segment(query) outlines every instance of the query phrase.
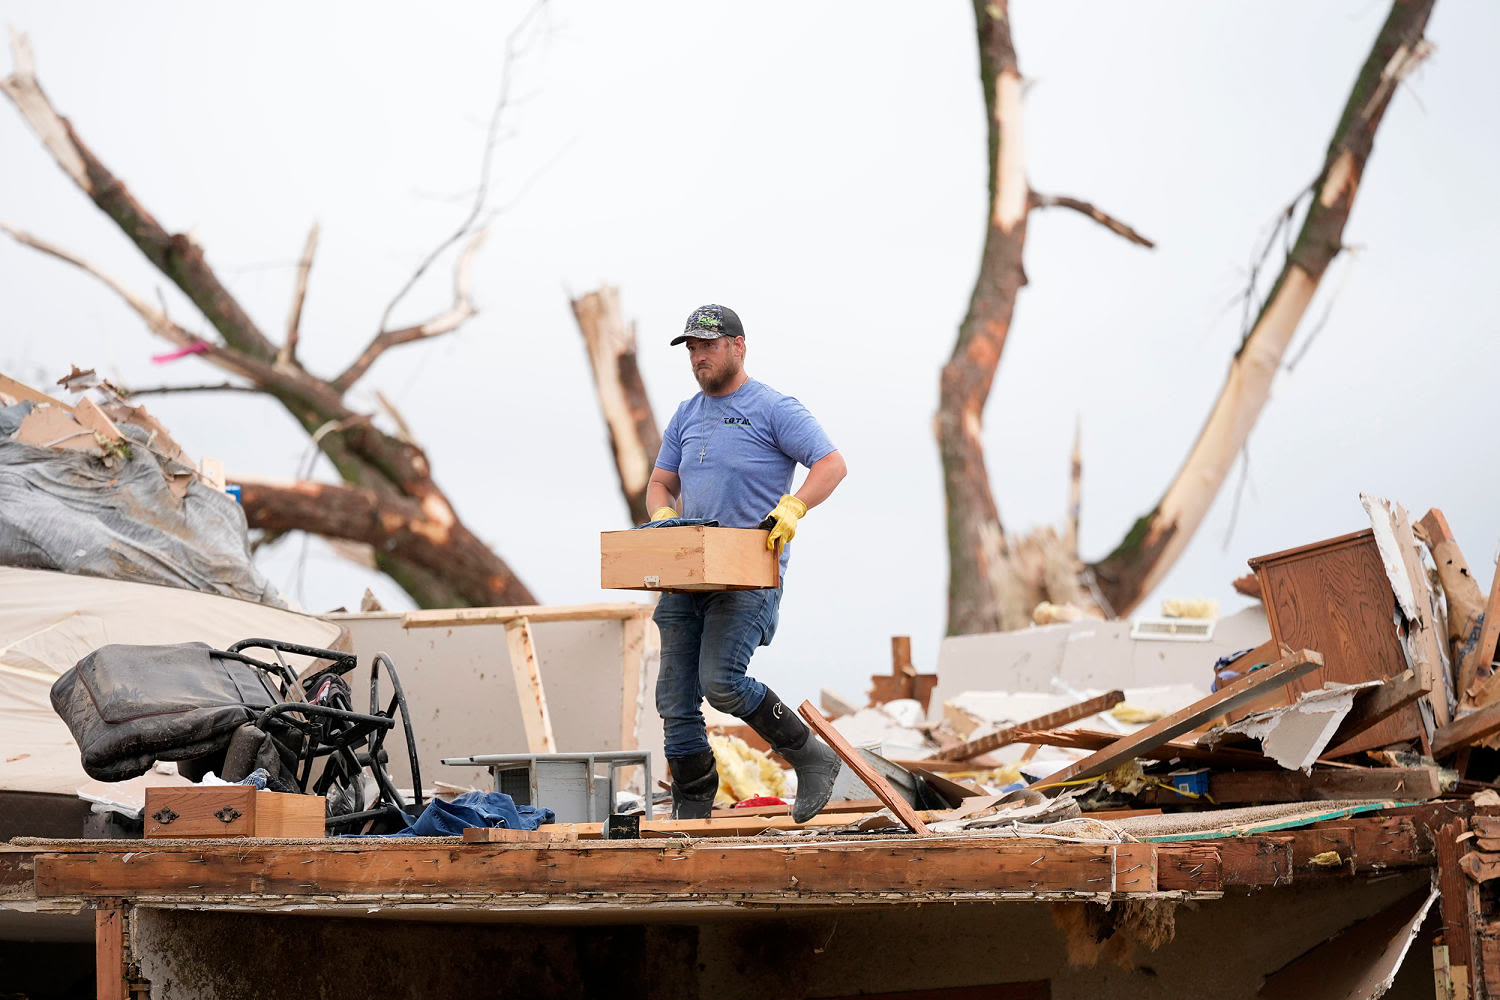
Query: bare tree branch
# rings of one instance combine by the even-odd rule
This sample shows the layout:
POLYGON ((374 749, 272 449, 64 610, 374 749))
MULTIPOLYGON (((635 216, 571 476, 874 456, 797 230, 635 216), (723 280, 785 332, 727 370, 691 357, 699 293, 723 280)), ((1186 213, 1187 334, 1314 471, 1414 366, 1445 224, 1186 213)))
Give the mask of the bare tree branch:
MULTIPOLYGON (((391 343, 382 346, 381 341, 392 334, 419 330, 435 321, 406 328, 402 331, 389 331, 390 315, 438 258, 451 247, 473 232, 485 211, 493 168, 493 160, 503 114, 510 104, 513 64, 520 53, 519 40, 548 0, 537 0, 508 35, 502 59, 500 91, 491 113, 481 160, 479 182, 469 211, 459 226, 425 257, 383 311, 378 328, 380 332, 359 358, 334 381, 334 385, 345 391, 391 343)), ((448 328, 425 335, 432 336, 454 329, 473 313, 472 306, 469 313, 448 328)), ((421 337, 410 336, 394 343, 404 343, 421 337)), ((476 248, 472 241, 465 255, 476 248)), ((466 265, 462 260, 459 265, 460 272, 466 265)))
POLYGON ((1068 196, 1046 195, 1031 191, 1029 195, 1029 207, 1036 208, 1062 207, 1076 211, 1090 218, 1112 232, 1133 243, 1149 248, 1154 248, 1156 243, 1142 235, 1125 223, 1104 212, 1089 202, 1068 196))
MULTIPOLYGON (((1342 237, 1378 130, 1395 89, 1432 49, 1422 35, 1436 0, 1395 0, 1356 78, 1307 201, 1306 215, 1279 273, 1230 366, 1223 387, 1185 461, 1154 509, 1138 519, 1114 551, 1093 566, 1101 588, 1118 614, 1129 614, 1157 585, 1189 543, 1230 472, 1270 395, 1272 380, 1331 262, 1344 248, 1342 237)), ((1278 226, 1290 231, 1290 219, 1284 214, 1278 226)))
POLYGON ((470 296, 470 272, 473 259, 484 242, 486 230, 479 230, 471 239, 458 260, 455 270, 453 305, 446 311, 430 318, 422 323, 395 330, 384 330, 372 341, 352 364, 330 383, 338 392, 344 393, 360 379, 380 356, 389 348, 442 335, 457 329, 477 312, 470 296))
POLYGON ((258 387, 229 383, 181 385, 163 385, 137 389, 123 387, 122 392, 126 398, 134 398, 147 395, 161 395, 183 393, 218 392, 222 391, 247 393, 261 395, 264 391, 258 387))
POLYGON ((273 346, 208 266, 201 248, 185 234, 170 234, 134 198, 126 186, 102 164, 75 134, 69 121, 56 112, 38 83, 29 42, 23 34, 11 32, 15 65, 12 73, 0 80, 0 91, 10 98, 65 172, 107 214, 161 272, 174 281, 235 350, 252 359, 269 362, 277 355, 273 346))
POLYGON ((296 355, 302 312, 306 294, 310 270, 312 265, 319 237, 319 224, 314 222, 307 236, 298 269, 292 305, 288 320, 286 334, 282 347, 277 356, 277 364, 284 365, 296 363, 296 355))

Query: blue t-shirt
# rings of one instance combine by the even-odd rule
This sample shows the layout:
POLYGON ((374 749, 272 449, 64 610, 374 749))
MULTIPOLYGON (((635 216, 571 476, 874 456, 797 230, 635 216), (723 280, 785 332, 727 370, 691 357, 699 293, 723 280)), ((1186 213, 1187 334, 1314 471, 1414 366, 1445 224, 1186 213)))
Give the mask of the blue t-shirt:
MULTIPOLYGON (((757 380, 751 379, 729 396, 713 397, 700 392, 681 404, 668 422, 655 466, 680 476, 683 518, 713 518, 726 527, 755 528, 791 488, 796 464, 809 467, 836 449, 817 421, 797 399, 777 392, 757 380)), ((791 544, 781 554, 781 574, 785 576, 791 544)))

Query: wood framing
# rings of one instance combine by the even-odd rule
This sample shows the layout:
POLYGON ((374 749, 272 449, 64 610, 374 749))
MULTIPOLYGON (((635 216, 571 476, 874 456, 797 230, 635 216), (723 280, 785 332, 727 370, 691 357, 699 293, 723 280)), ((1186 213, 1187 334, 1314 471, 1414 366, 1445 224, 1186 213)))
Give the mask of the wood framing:
POLYGON ((1305 649, 1295 653, 1285 651, 1282 660, 1237 679, 1208 697, 1160 719, 1134 734, 1123 737, 1111 745, 1035 783, 1031 787, 1050 787, 1066 781, 1097 776, 1152 749, 1205 724, 1218 715, 1263 695, 1272 688, 1286 685, 1324 665, 1321 654, 1305 649))
POLYGON ((507 646, 529 751, 533 753, 552 753, 557 751, 533 639, 528 618, 520 617, 505 622, 507 646))
POLYGON ((358 843, 331 849, 294 844, 152 845, 152 849, 44 853, 35 855, 35 890, 40 898, 150 897, 196 899, 236 895, 308 897, 347 894, 355 897, 396 891, 412 897, 606 897, 620 892, 669 899, 740 898, 846 901, 861 895, 898 893, 913 900, 949 893, 1074 893, 1100 895, 1157 892, 1156 847, 1149 844, 1104 845, 983 837, 975 838, 853 840, 813 844, 656 841, 599 841, 576 845, 358 843))
POLYGON ((1424 801, 1436 798, 1441 792, 1437 769, 1433 767, 1371 768, 1320 770, 1307 774, 1297 771, 1245 771, 1212 773, 1209 782, 1209 794, 1215 803, 1222 805, 1357 799, 1385 799, 1424 801))
POLYGON ((554 622, 626 619, 651 615, 652 605, 633 602, 610 602, 581 605, 531 605, 422 610, 408 612, 402 616, 402 627, 407 629, 455 627, 469 625, 502 624, 524 617, 533 622, 554 622))
POLYGON ((1346 748, 1357 746, 1352 741, 1367 730, 1410 705, 1429 692, 1429 682, 1408 670, 1398 678, 1388 679, 1382 686, 1357 693, 1350 711, 1328 742, 1330 748, 1323 753, 1323 758, 1337 758, 1356 751, 1346 748))
POLYGON ((130 1000, 126 963, 126 907, 121 899, 104 899, 95 906, 96 993, 97 1000, 130 1000))
POLYGON ((893 813, 915 833, 925 835, 928 831, 923 821, 909 803, 886 782, 821 714, 810 700, 805 700, 799 707, 799 713, 813 730, 837 753, 844 762, 893 813))
POLYGON ((1068 707, 940 751, 934 755, 935 759, 963 761, 1000 748, 1016 741, 1015 734, 1022 731, 1051 730, 1096 715, 1113 707, 1124 700, 1124 691, 1116 690, 1068 707))

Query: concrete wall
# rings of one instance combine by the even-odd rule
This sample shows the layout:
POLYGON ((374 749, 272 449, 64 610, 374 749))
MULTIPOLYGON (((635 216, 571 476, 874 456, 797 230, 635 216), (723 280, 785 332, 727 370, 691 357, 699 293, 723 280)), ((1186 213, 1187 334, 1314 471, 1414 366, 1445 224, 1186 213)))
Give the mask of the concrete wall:
MULTIPOLYGON (((571 916, 537 912, 528 923, 427 923, 261 914, 136 910, 133 929, 138 958, 158 1000, 260 1000, 277 996, 326 998, 388 996, 528 997, 625 996, 744 998, 817 997, 1049 980, 1056 1000, 1111 998, 1250 1000, 1266 976, 1349 924, 1378 912, 1428 882, 1424 872, 1376 881, 1283 888, 1177 907, 1175 939, 1155 952, 1137 946, 1130 969, 1105 960, 1095 965, 1072 966, 1049 903, 893 904, 874 908, 809 909, 796 907, 745 909, 688 923, 680 914, 638 923, 603 923, 637 916, 640 911, 606 908, 571 916)), ((1431 998, 1431 950, 1422 940, 1413 946, 1389 998, 1431 998)))
MULTIPOLYGON (((485 769, 441 766, 441 758, 493 753, 525 753, 528 747, 502 624, 403 629, 401 614, 328 615, 328 620, 347 628, 362 667, 351 679, 357 707, 368 705, 368 666, 376 652, 386 652, 393 660, 406 691, 424 784, 430 787, 435 780, 489 789, 491 780, 485 769)), ((575 622, 532 622, 531 629, 558 751, 621 750, 623 621, 611 620, 575 622)), ((630 694, 643 699, 638 716, 637 746, 661 751, 661 726, 653 696, 658 658, 649 652, 658 645, 648 638, 642 690, 630 694)), ((400 786, 411 782, 404 739, 400 727, 386 740, 391 753, 391 771, 400 786)), ((654 774, 665 775, 664 759, 653 763, 654 774)), ((382 680, 382 705, 390 698, 390 686, 382 680)))

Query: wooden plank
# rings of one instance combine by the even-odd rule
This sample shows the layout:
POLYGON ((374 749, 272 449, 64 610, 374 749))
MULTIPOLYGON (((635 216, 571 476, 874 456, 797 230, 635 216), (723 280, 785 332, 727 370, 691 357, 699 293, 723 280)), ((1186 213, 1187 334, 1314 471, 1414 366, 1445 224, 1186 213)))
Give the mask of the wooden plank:
POLYGON ((1451 711, 1447 695, 1448 660, 1445 641, 1434 619, 1432 592, 1421 557, 1421 550, 1412 529, 1407 512, 1401 504, 1363 493, 1360 501, 1370 517, 1387 576, 1407 623, 1405 631, 1400 640, 1412 670, 1430 689, 1429 701, 1437 727, 1450 722, 1451 711))
POLYGON ((620 749, 631 750, 638 748, 639 723, 644 691, 644 665, 649 635, 656 628, 643 615, 625 619, 622 624, 621 677, 621 718, 620 749))
POLYGON ((79 423, 109 441, 118 441, 123 439, 123 435, 119 429, 91 398, 84 396, 75 407, 74 414, 79 423))
POLYGON ((1157 747, 1200 726, 1216 716, 1263 694, 1272 687, 1284 685, 1322 666, 1322 656, 1313 650, 1302 650, 1234 681, 1217 692, 1155 722, 1134 734, 1123 737, 1110 746, 1035 783, 1031 787, 1056 784, 1065 781, 1096 776, 1134 758, 1144 750, 1157 747))
POLYGON ((1480 636, 1468 660, 1469 668, 1479 679, 1466 688, 1474 705, 1487 705, 1500 699, 1500 673, 1480 676, 1489 670, 1495 657, 1497 643, 1500 639, 1500 561, 1497 562, 1485 609, 1480 636))
POLYGON ((1356 872, 1354 827, 1345 820, 1334 823, 1287 831, 1292 842, 1293 876, 1295 881, 1348 877, 1356 872))
MULTIPOLYGON (((772 832, 805 829, 836 828, 849 826, 859 821, 861 814, 823 812, 800 824, 786 814, 775 816, 713 816, 701 819, 667 820, 641 820, 640 827, 641 838, 660 837, 752 837, 772 832)), ((603 823, 546 823, 539 828, 542 832, 572 839, 591 840, 603 838, 603 823)), ((946 818, 945 810, 917 814, 932 819, 946 818)), ((878 804, 872 812, 878 812, 882 805, 878 804)))
POLYGON ((504 828, 464 828, 462 836, 465 843, 520 843, 541 844, 574 841, 579 839, 576 835, 563 831, 545 829, 527 830, 516 830, 504 828))
MULTIPOLYGON (((789 804, 738 808, 715 808, 712 813, 712 818, 783 816, 789 815, 792 808, 789 804)), ((883 808, 883 802, 874 798, 830 801, 819 814, 842 813, 875 812, 883 808)))
POLYGON ((1463 850, 1459 837, 1466 833, 1467 824, 1461 820, 1456 820, 1438 830, 1435 840, 1438 885, 1441 892, 1442 940, 1448 946, 1450 963, 1453 968, 1463 968, 1469 977, 1474 955, 1474 919, 1479 913, 1479 887, 1467 878, 1460 863, 1463 850))
POLYGON ((1486 705, 1437 729, 1432 742, 1433 757, 1443 758, 1465 747, 1479 742, 1500 731, 1500 700, 1486 705))
POLYGON ((535 606, 503 606, 476 608, 420 610, 404 613, 402 620, 402 628, 447 628, 471 625, 503 624, 523 617, 535 623, 626 619, 651 615, 652 605, 632 602, 607 602, 581 605, 535 606))
POLYGON ((1485 599, 1441 510, 1433 507, 1417 524, 1430 552, 1442 586, 1447 610, 1447 637, 1453 653, 1456 688, 1461 704, 1467 701, 1466 691, 1476 678, 1477 664, 1473 652, 1482 628, 1485 605, 1485 599))
POLYGON ((1215 842, 1219 851, 1221 879, 1224 886, 1275 886, 1289 884, 1293 881, 1293 837, 1281 835, 1226 838, 1215 842))
MULTIPOLYGON (((1227 748, 1205 748, 1192 741, 1173 740, 1139 752, 1138 758, 1165 761, 1178 759, 1225 767, 1274 769, 1280 766, 1257 752, 1227 748)), ((1120 739, 1120 733, 1080 729, 1071 730, 1018 731, 1015 742, 1096 751, 1112 745, 1120 739)))
POLYGON ((1459 866, 1471 880, 1477 883, 1482 883, 1500 877, 1500 855, 1481 851, 1468 851, 1459 860, 1459 866))
POLYGON ((1428 682, 1418 677, 1408 669, 1400 677, 1387 679, 1381 687, 1357 692, 1351 710, 1329 741, 1330 749, 1323 753, 1323 758, 1336 758, 1357 751, 1346 751, 1344 747, 1355 745, 1351 742, 1366 730, 1376 725, 1410 705, 1429 692, 1428 682))
POLYGON ((122 900, 114 899, 101 902, 95 910, 96 990, 98 1000, 129 1000, 125 947, 125 908, 122 900))
POLYGON ((1432 854, 1423 848, 1412 820, 1404 817, 1383 817, 1373 818, 1358 817, 1350 819, 1357 872, 1375 872, 1391 868, 1413 867, 1432 863, 1432 854))
POLYGON ((928 832, 925 824, 904 798, 889 785, 818 711, 811 701, 805 700, 799 707, 799 713, 816 734, 824 740, 844 762, 886 806, 910 829, 917 834, 924 835, 928 832))
POLYGON ((1128 843, 1117 845, 1111 848, 1114 857, 1113 874, 1110 891, 1116 893, 1155 892, 1161 890, 1158 845, 1146 843, 1128 843))
POLYGON ((505 622, 508 653, 520 706, 529 751, 533 753, 553 753, 556 748, 533 639, 527 617, 522 617, 505 622))
POLYGON ((963 761, 1000 748, 1014 742, 1014 734, 1021 731, 1051 730, 1096 715, 1113 707, 1124 700, 1124 693, 1120 690, 1115 690, 1068 707, 1027 721, 940 751, 934 755, 936 759, 963 761))
POLYGON ((1220 853, 1216 846, 1209 844, 1157 844, 1158 888, 1162 891, 1177 890, 1201 892, 1213 892, 1222 890, 1223 883, 1220 853))
POLYGON ((1108 894, 1126 880, 1131 892, 1156 892, 1155 864, 1136 867, 1155 857, 1154 844, 1107 845, 986 837, 915 840, 888 837, 817 843, 610 841, 532 846, 521 844, 340 844, 336 847, 236 842, 204 845, 156 844, 148 852, 128 843, 108 851, 61 852, 35 855, 37 894, 45 899, 145 895, 196 900, 217 895, 312 897, 331 894, 400 894, 407 898, 511 895, 531 900, 579 894, 629 893, 698 900, 708 897, 846 901, 851 894, 899 894, 904 900, 945 894, 1066 892, 1108 894))
POLYGON ((1294 771, 1217 772, 1210 775, 1209 793, 1214 802, 1221 805, 1357 799, 1397 799, 1411 801, 1424 801, 1438 797, 1441 790, 1436 767, 1374 768, 1316 770, 1311 774, 1294 771))

